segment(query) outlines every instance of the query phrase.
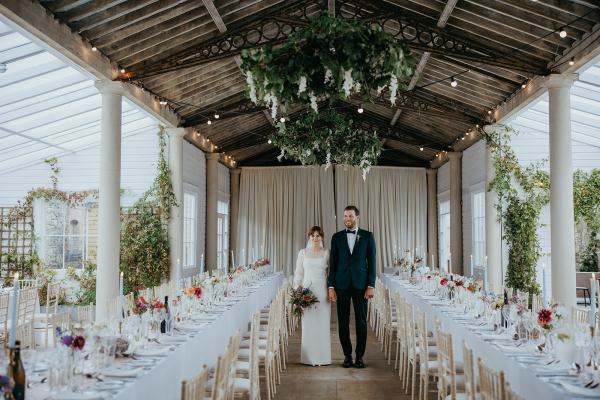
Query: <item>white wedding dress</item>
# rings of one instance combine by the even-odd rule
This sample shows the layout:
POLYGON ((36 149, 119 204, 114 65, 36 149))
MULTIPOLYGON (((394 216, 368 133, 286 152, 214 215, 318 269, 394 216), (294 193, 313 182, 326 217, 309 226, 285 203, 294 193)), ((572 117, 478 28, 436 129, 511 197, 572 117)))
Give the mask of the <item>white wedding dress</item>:
POLYGON ((311 308, 305 311, 302 320, 301 363, 315 366, 331 364, 331 343, 330 328, 331 306, 327 298, 327 278, 328 256, 327 250, 321 250, 315 254, 311 254, 303 249, 299 252, 294 279, 294 288, 300 286, 311 289, 319 301, 311 308))

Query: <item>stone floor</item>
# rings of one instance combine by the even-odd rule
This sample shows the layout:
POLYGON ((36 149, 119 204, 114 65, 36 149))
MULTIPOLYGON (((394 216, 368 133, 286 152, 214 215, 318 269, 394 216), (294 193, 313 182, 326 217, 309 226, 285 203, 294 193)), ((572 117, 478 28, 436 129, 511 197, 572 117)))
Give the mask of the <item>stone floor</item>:
MULTIPOLYGON (((363 369, 357 369, 353 368, 345 369, 341 367, 343 356, 337 333, 337 325, 335 315, 335 308, 333 308, 331 333, 333 366, 313 367, 300 364, 300 351, 301 331, 300 327, 290 339, 288 368, 282 375, 282 383, 277 387, 276 400, 352 400, 356 399, 373 400, 403 400, 410 399, 410 395, 405 395, 398 378, 397 371, 388 365, 373 332, 369 331, 368 343, 364 360, 367 367, 363 369)), ((350 326, 354 332, 354 323, 352 319, 350 326)), ((354 334, 352 335, 353 345, 355 342, 354 334)))

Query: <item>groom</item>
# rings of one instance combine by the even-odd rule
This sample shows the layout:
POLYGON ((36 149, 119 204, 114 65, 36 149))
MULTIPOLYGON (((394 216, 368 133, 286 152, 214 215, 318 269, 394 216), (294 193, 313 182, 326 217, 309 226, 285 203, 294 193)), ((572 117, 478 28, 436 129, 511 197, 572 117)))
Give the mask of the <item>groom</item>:
POLYGON ((376 252, 374 236, 371 232, 358 228, 359 210, 354 206, 347 206, 344 211, 344 223, 346 229, 334 234, 331 241, 330 268, 328 279, 328 297, 330 301, 337 302, 337 309, 339 336, 345 357, 343 367, 348 368, 354 366, 358 368, 364 368, 363 356, 366 348, 367 332, 367 309, 368 299, 373 298, 376 274, 376 252), (355 315, 357 342, 355 364, 352 359, 352 346, 349 329, 350 307, 352 301, 355 315))

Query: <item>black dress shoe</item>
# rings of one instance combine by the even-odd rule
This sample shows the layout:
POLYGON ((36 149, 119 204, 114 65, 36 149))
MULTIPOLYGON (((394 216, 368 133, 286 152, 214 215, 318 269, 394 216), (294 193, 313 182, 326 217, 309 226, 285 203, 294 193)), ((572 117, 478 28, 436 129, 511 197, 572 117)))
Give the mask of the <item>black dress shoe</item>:
POLYGON ((363 358, 357 358, 354 365, 355 367, 360 369, 365 368, 365 365, 362 359, 363 358))
POLYGON ((345 368, 349 368, 353 366, 354 365, 351 357, 345 357, 343 364, 344 369, 345 368))

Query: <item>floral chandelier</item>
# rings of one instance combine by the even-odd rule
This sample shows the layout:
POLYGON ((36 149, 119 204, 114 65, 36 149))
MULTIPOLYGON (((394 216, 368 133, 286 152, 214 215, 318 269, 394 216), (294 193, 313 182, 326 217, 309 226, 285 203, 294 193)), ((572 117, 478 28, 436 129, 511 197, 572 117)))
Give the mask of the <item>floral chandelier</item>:
POLYGON ((248 86, 248 97, 256 104, 265 104, 271 111, 271 116, 275 119, 280 111, 284 114, 293 103, 309 106, 314 112, 318 112, 317 99, 328 98, 332 101, 336 99, 347 99, 353 95, 358 95, 365 101, 370 99, 373 90, 379 94, 385 89, 389 89, 389 98, 391 105, 395 104, 398 91, 413 75, 415 62, 406 44, 395 39, 389 34, 381 30, 375 29, 360 21, 339 19, 325 14, 311 20, 309 25, 304 29, 293 33, 283 44, 276 46, 268 44, 257 49, 242 51, 243 62, 241 68, 245 73, 248 86))
POLYGON ((325 165, 327 169, 332 163, 359 166, 362 170, 364 180, 371 166, 375 165, 382 149, 382 144, 375 132, 368 132, 354 127, 352 120, 334 111, 326 111, 318 114, 310 112, 303 115, 297 120, 288 126, 283 121, 277 124, 278 131, 271 137, 271 142, 281 150, 278 160, 285 158, 298 161, 304 165, 325 165))

